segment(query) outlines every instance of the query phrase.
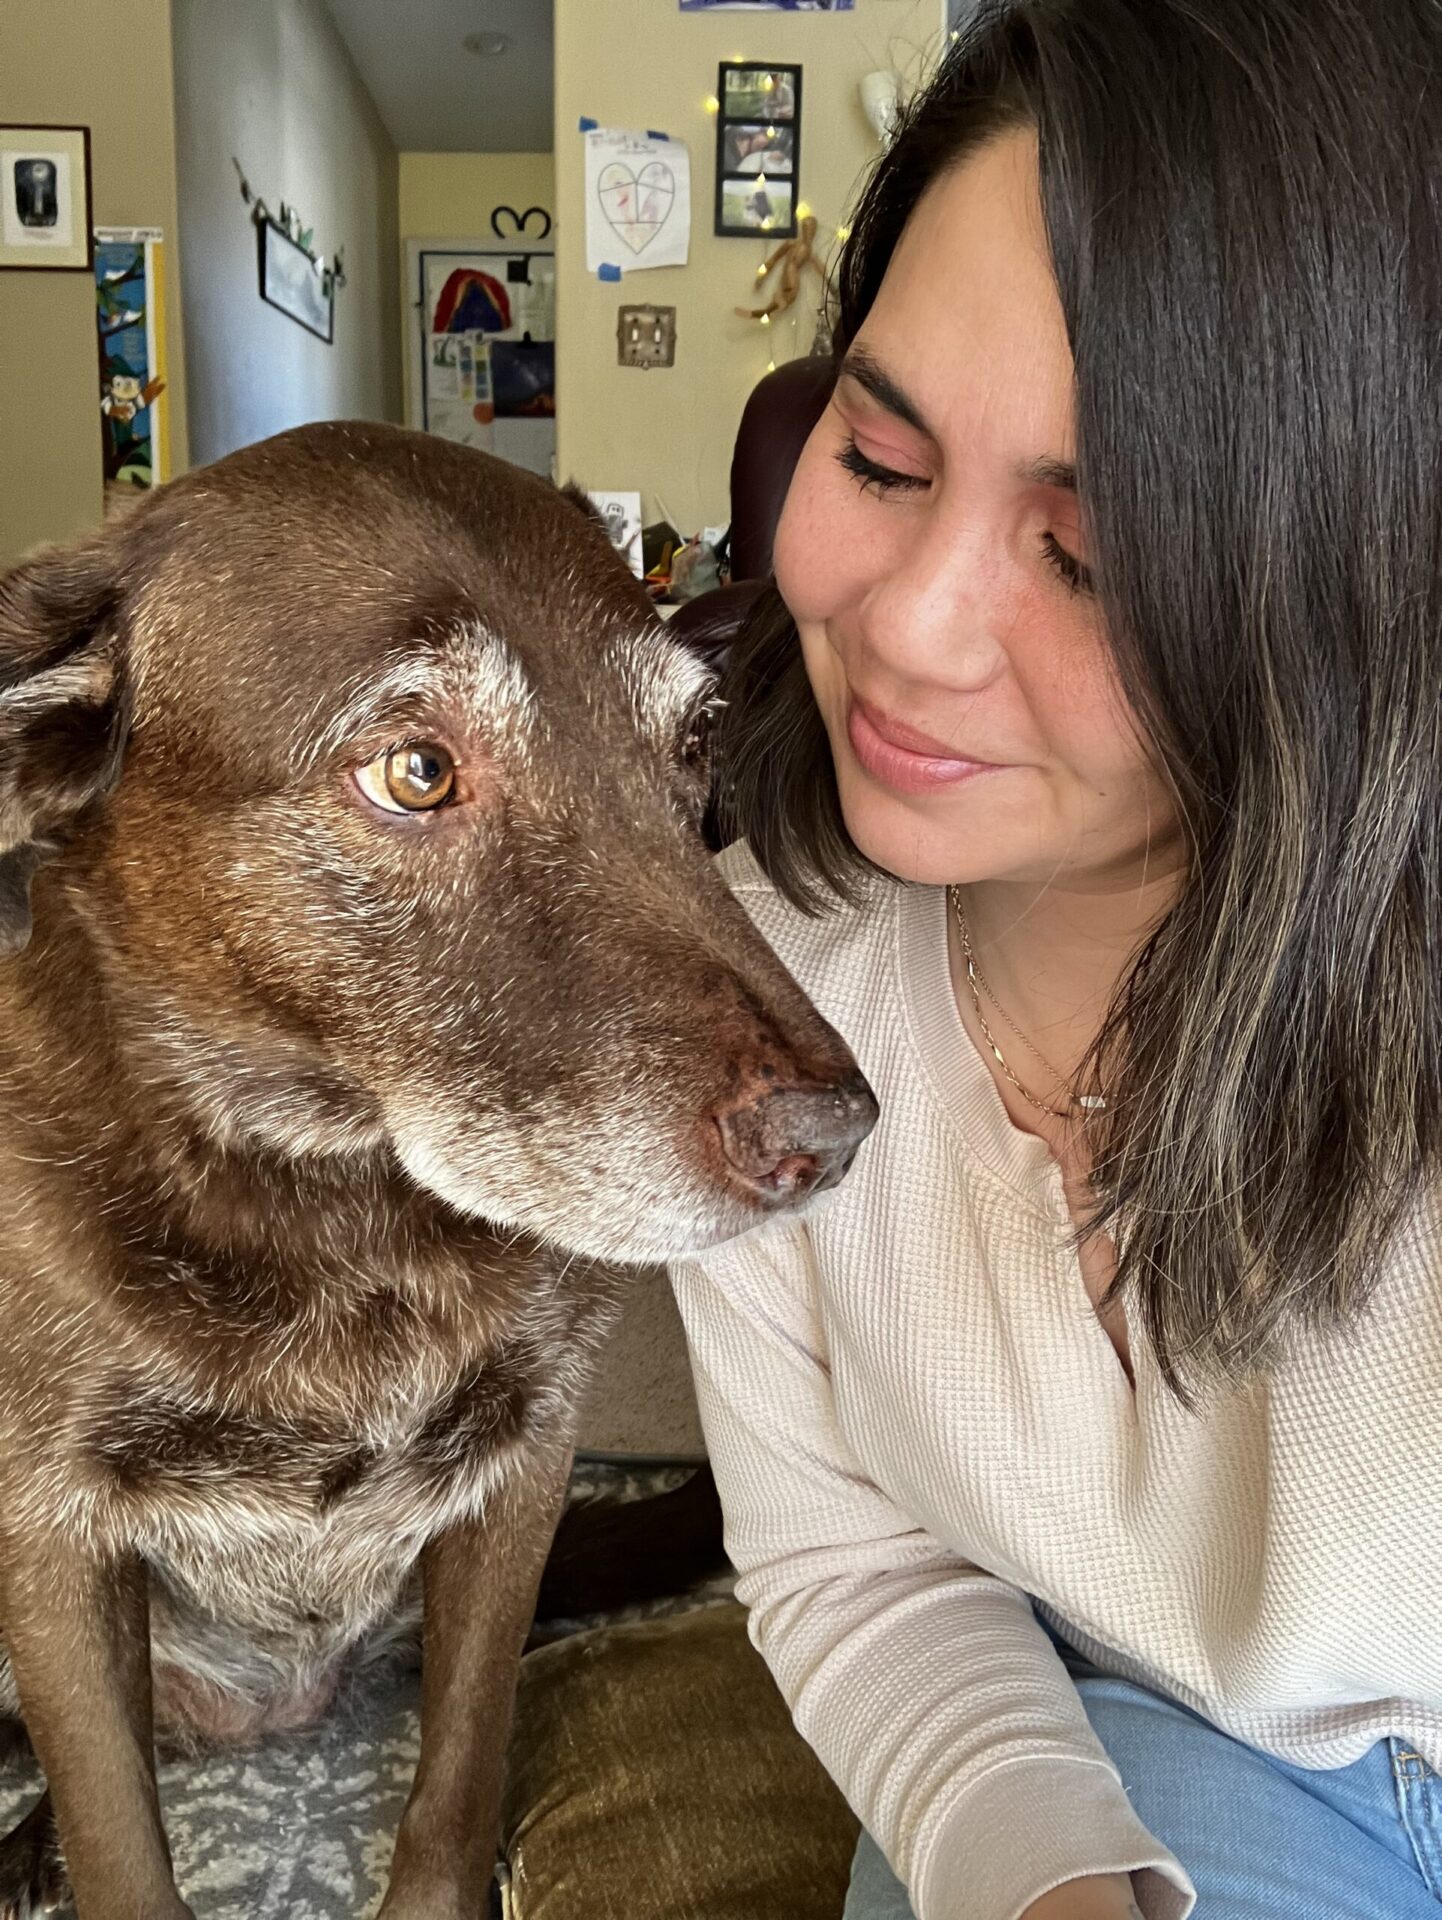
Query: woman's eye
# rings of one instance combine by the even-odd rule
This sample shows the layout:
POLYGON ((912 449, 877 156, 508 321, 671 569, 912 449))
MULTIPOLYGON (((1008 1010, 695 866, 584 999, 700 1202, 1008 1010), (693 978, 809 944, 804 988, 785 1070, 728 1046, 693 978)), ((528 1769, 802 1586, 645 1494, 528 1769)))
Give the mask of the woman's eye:
POLYGON ((863 491, 870 487, 880 495, 895 491, 913 491, 927 488, 930 483, 927 477, 890 468, 872 459, 862 451, 853 437, 849 437, 835 455, 843 469, 859 482, 863 491))
POLYGON ((1042 545, 1044 556, 1072 592, 1089 593, 1094 592, 1094 577, 1090 569, 1074 555, 1064 548, 1052 533, 1048 531, 1042 535, 1042 545))
POLYGON ((391 813, 417 813, 437 810, 452 796, 456 779, 456 766, 446 749, 431 742, 415 742, 394 747, 356 770, 355 778, 363 793, 376 805, 391 813))

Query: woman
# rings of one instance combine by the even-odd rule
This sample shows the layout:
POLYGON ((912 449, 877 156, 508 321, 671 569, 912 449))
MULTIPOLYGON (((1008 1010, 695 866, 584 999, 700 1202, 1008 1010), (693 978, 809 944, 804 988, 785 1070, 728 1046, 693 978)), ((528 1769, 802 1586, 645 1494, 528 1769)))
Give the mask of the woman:
POLYGON ((1022 0, 968 32, 874 174, 841 264, 836 395, 800 461, 776 544, 778 599, 741 644, 722 747, 737 894, 872 1079, 884 1116, 845 1184, 802 1222, 760 1231, 675 1273, 750 1627, 802 1730, 864 1821, 846 1920, 1173 1920, 1416 1920, 1442 1913, 1442 1310, 1434 1181, 1442 1132, 1442 422, 1442 14, 1431 0, 1022 0))

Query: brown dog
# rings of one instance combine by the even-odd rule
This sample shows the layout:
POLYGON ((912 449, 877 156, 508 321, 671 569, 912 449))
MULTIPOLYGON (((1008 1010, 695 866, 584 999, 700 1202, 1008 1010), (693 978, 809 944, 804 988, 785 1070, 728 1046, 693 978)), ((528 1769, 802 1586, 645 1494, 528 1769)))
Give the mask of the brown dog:
MULTIPOLYGON (((567 1478, 577 1397, 615 1301, 616 1281, 563 1255, 650 1262, 718 1242, 840 1177, 876 1111, 849 1055, 762 943, 711 868, 694 825, 705 798, 705 675, 653 622, 645 595, 576 506, 519 470, 443 442, 378 426, 330 425, 291 432, 185 478, 91 543, 30 561, 0 583, 0 1209, 0 1615, 8 1651, 0 1707, 19 1710, 45 1772, 80 1920, 173 1920, 183 1915, 156 1806, 153 1732, 242 1739, 312 1719, 373 1637, 390 1633, 417 1574, 424 1591, 422 1752, 382 1911, 387 1920, 475 1920, 492 1872, 500 1770, 521 1646, 567 1478)), ((51 1889, 54 1846, 46 1804, 0 1847, 10 1912, 51 1889)))

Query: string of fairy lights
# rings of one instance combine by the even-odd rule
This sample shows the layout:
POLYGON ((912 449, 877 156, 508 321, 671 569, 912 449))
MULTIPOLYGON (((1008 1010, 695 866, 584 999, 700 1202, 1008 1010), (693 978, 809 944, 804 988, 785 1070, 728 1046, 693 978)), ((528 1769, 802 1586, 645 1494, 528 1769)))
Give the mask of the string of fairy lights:
MULTIPOLYGON (((803 312, 815 315, 818 311, 818 303, 806 304, 799 298, 781 315, 762 314, 757 321, 758 326, 772 336, 777 332, 775 321, 789 322, 791 351, 784 357, 796 359, 801 351, 798 336, 799 325, 803 312)), ((825 233, 831 236, 825 243, 826 260, 821 267, 823 288, 829 283, 831 252, 849 237, 850 225, 827 227, 817 219, 817 241, 825 233)), ((805 200, 798 202, 795 210, 797 223, 814 216, 814 211, 805 200)), ((776 365, 774 337, 769 340, 769 354, 766 371, 774 372, 776 365)), ((754 284, 759 286, 766 277, 768 269, 764 261, 757 267, 754 284)))
MULTIPOLYGON (((816 232, 812 244, 812 253, 820 270, 824 287, 829 285, 834 249, 846 241, 850 233, 849 223, 827 228, 815 215, 814 210, 806 201, 798 201, 793 209, 796 227, 809 218, 816 218, 816 232)), ((762 313, 757 316, 757 325, 768 333, 768 358, 766 372, 774 372, 776 368, 775 321, 789 318, 792 352, 788 357, 795 358, 798 352, 798 325, 803 312, 818 314, 818 324, 824 324, 824 296, 819 308, 807 305, 801 298, 795 299, 778 314, 762 313)), ((754 284, 758 290, 772 270, 769 257, 756 267, 754 284)), ((704 106, 707 114, 714 117, 720 112, 720 100, 715 94, 705 97, 704 106)), ((757 222, 758 233, 764 235, 775 228, 775 217, 767 215, 757 222)), ((767 179, 764 162, 757 176, 757 187, 765 192, 767 179)), ((954 45, 961 37, 959 28, 952 27, 945 38, 954 45)), ((770 90, 775 84, 774 76, 766 74, 761 83, 763 90, 770 90)), ((774 126, 767 128, 768 139, 778 140, 780 130, 774 126)), ((878 121, 878 133, 884 139, 889 137, 878 121)), ((733 64, 743 65, 742 56, 737 55, 733 64)))
MULTIPOLYGON (((803 311, 810 312, 798 299, 780 317, 762 313, 756 324, 768 333, 768 357, 766 372, 773 372, 777 368, 775 336, 779 330, 773 323, 774 318, 789 321, 792 351, 786 358, 798 357, 798 326, 803 311)), ((849 225, 830 227, 821 222, 814 209, 806 200, 795 203, 794 216, 797 225, 809 218, 817 218, 817 239, 828 233, 831 237, 826 243, 828 253, 833 245, 844 243, 850 232, 849 225)), ((719 98, 713 94, 706 97, 704 107, 707 114, 714 117, 720 110, 719 98)), ((758 233, 764 234, 775 229, 774 216, 765 216, 757 224, 758 233)), ((755 270, 754 283, 757 287, 766 279, 769 269, 764 260, 755 270)), ((756 178, 758 187, 763 191, 768 183, 764 163, 756 178)), ((769 138, 778 138, 778 129, 771 127, 767 129, 769 138)), ((775 83, 767 74, 762 87, 775 83)))

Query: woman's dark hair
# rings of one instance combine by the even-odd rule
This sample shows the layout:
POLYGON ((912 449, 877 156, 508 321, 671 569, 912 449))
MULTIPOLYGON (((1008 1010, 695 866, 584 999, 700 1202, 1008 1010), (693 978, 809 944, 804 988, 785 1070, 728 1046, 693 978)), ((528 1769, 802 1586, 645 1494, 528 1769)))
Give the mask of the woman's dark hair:
MULTIPOLYGON (((1191 855, 1180 895, 1123 980, 1092 1060, 1111 1098, 1090 1129, 1100 1216, 1119 1246, 1118 1288, 1137 1304, 1167 1380, 1184 1395, 1209 1372, 1237 1376, 1271 1358, 1295 1330, 1348 1323, 1363 1306, 1387 1248, 1437 1172, 1442 1113, 1442 17, 1437 0, 1021 0, 987 7, 946 59, 872 174, 838 268, 836 332, 842 354, 866 318, 907 218, 928 186, 998 131, 1035 128, 1046 227, 1076 370, 1078 480, 1101 603, 1123 683, 1177 804, 1191 855)), ((726 807, 779 889, 807 912, 854 892, 865 864, 845 833, 825 731, 808 687, 793 626, 773 594, 736 650, 721 748, 726 807)))

